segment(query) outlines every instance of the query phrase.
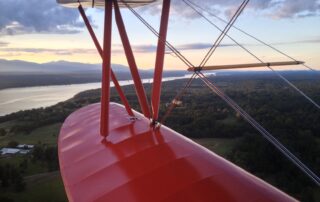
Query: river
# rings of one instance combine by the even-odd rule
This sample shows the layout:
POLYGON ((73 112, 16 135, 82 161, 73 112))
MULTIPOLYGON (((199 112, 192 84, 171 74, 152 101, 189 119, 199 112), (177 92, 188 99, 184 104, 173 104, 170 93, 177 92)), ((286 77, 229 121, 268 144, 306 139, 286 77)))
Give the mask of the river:
MULTIPOLYGON (((60 102, 71 98, 78 93, 87 90, 100 88, 101 83, 88 83, 86 84, 58 85, 48 86, 28 87, 16 88, 12 88, 0 90, 0 116, 8 114, 22 110, 51 106, 60 102)), ((191 76, 189 75, 178 77, 171 77, 163 78, 163 81, 169 81, 173 80, 189 78, 191 76)), ((120 81, 120 85, 129 85, 133 84, 133 80, 127 81, 120 81)), ((142 83, 152 83, 152 79, 144 79, 142 83)), ((113 86, 113 84, 110 85, 113 86)))

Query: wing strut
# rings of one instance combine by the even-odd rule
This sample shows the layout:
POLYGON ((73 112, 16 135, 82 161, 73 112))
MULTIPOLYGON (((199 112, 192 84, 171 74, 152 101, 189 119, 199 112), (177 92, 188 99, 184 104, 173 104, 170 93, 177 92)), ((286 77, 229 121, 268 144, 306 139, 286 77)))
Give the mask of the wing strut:
MULTIPOLYGON (((240 47, 256 59, 261 63, 265 63, 264 61, 254 54, 248 49, 238 42, 233 38, 225 32, 226 31, 221 29, 205 16, 196 8, 194 7, 195 3, 191 3, 190 0, 183 0, 183 2, 187 5, 202 17, 207 21, 213 26, 223 33, 221 34, 225 36, 226 36, 234 42, 240 47)), ((307 95, 295 85, 290 81, 283 76, 273 68, 269 65, 265 66, 270 69, 273 73, 281 79, 291 87, 297 92, 301 95, 312 104, 319 109, 320 109, 320 105, 307 95)), ((215 47, 214 51, 217 48, 220 43, 213 45, 214 49, 215 47)), ((229 25, 231 24, 229 22, 226 27, 231 26, 230 27, 230 29, 233 25, 234 24, 229 25)), ((202 66, 203 68, 203 65, 200 65, 200 70, 202 66)), ((297 62, 299 61, 293 60, 297 62)), ((304 65, 304 66, 308 67, 305 65, 304 65)))
POLYGON ((123 44, 124 49, 133 79, 137 95, 138 95, 138 99, 143 113, 145 117, 150 118, 151 118, 150 110, 149 105, 140 76, 138 70, 133 53, 127 34, 123 20, 121 14, 117 0, 113 0, 115 12, 115 17, 120 36, 123 44))
POLYGON ((102 76, 102 80, 101 99, 101 107, 100 128, 100 134, 105 137, 108 135, 109 129, 109 114, 110 92, 110 85, 111 63, 111 57, 112 29, 112 0, 106 0, 105 3, 105 8, 104 29, 103 51, 102 76))
POLYGON ((295 65, 304 64, 304 62, 298 61, 289 61, 287 62, 279 62, 261 63, 242 64, 226 65, 207 66, 201 67, 192 67, 187 70, 192 72, 196 71, 207 70, 213 70, 230 69, 249 68, 265 67, 267 66, 271 67, 272 66, 280 66, 295 65))
MULTIPOLYGON (((95 45, 99 54, 103 60, 103 51, 93 30, 83 8, 81 4, 78 7, 78 9, 83 19, 86 26, 95 45)), ((124 104, 126 110, 129 116, 135 117, 134 116, 131 107, 123 91, 122 90, 120 85, 112 69, 111 70, 111 77, 117 91, 123 104, 124 104)))
POLYGON ((169 18, 170 6, 171 0, 163 0, 163 7, 162 11, 160 29, 158 41, 157 52, 156 60, 155 65, 154 79, 152 91, 152 100, 153 123, 157 123, 158 119, 160 100, 161 91, 162 77, 164 62, 164 61, 166 42, 168 23, 169 18))

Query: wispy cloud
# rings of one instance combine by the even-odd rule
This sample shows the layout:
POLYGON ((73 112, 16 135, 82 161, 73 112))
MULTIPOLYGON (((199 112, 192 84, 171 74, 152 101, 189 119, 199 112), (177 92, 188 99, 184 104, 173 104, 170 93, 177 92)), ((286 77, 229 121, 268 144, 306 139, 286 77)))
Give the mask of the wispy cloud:
POLYGON ((294 0, 296 1, 289 0, 285 0, 280 3, 279 4, 274 10, 275 11, 271 16, 275 18, 288 18, 297 17, 299 18, 303 17, 318 16, 320 15, 320 1, 318 0, 294 0))
MULTIPOLYGON (((254 11, 260 11, 259 13, 267 17, 276 18, 291 18, 295 17, 297 18, 315 16, 320 16, 320 0, 256 0, 251 0, 246 9, 254 11)), ((208 11, 217 15, 222 13, 228 17, 233 14, 235 9, 244 1, 242 0, 188 0, 204 8, 208 11)), ((186 18, 200 18, 197 14, 181 0, 172 0, 172 7, 171 12, 173 15, 180 16, 186 18)), ((140 8, 141 11, 149 12, 150 14, 159 13, 161 8, 161 0, 156 4, 148 7, 140 8)))
POLYGON ((0 41, 0 47, 5 47, 10 43, 7 42, 0 41))
POLYGON ((94 49, 55 49, 37 48, 0 48, 0 51, 8 53, 16 53, 14 54, 29 53, 33 54, 40 53, 48 53, 58 55, 64 55, 83 54, 95 54, 98 52, 94 49))
POLYGON ((10 35, 32 33, 58 33, 63 34, 78 33, 84 25, 79 19, 79 15, 77 10, 72 9, 68 9, 58 5, 55 0, 2 0, 0 3, 0 11, 1 15, 0 22, 0 35, 10 35))
POLYGON ((317 38, 309 39, 296 40, 294 41, 285 42, 273 43, 273 45, 293 44, 309 43, 320 43, 320 37, 317 38))
MULTIPOLYGON (((87 54, 98 54, 97 50, 93 49, 58 49, 36 48, 17 48, 1 47, 0 50, 1 52, 5 52, 7 55, 18 54, 23 54, 28 53, 32 54, 47 53, 57 55, 66 55, 87 54)), ((206 43, 194 43, 190 44, 185 44, 177 45, 176 48, 181 51, 186 50, 198 50, 211 48, 212 44, 206 43)), ((151 53, 156 51, 157 49, 156 45, 150 44, 151 45, 146 44, 148 45, 134 45, 133 47, 133 51, 137 53, 151 53)), ((121 44, 115 44, 113 49, 113 53, 120 54, 118 53, 123 53, 123 49, 121 44)), ((221 44, 220 47, 225 47, 234 46, 236 45, 230 44, 221 44)), ((170 52, 169 48, 167 51, 170 52)))

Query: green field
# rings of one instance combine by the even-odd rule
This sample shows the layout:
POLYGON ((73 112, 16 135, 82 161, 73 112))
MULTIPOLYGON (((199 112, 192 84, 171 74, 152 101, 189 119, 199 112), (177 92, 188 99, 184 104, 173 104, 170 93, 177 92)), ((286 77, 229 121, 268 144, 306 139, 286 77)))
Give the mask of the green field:
MULTIPOLYGON (((302 201, 313 202, 320 201, 320 189, 315 185, 285 158, 256 131, 237 114, 216 96, 205 90, 199 81, 195 81, 191 88, 182 99, 182 106, 174 110, 164 124, 169 127, 236 164, 244 169, 302 201)), ((14 192, 14 183, 8 188, 0 187, 0 202, 5 201, 3 196, 16 201, 65 201, 66 197, 60 175, 55 172, 59 169, 57 159, 57 140, 61 124, 69 114, 78 109, 91 103, 100 102, 100 90, 91 90, 80 93, 66 102, 62 102, 52 107, 23 111, 0 118, 0 147, 7 146, 9 142, 16 141, 21 144, 33 144, 37 147, 31 155, 0 158, 0 167, 9 164, 19 169, 26 185, 25 189, 21 192, 14 192), (28 165, 25 169, 21 169, 27 160, 28 165)), ((213 78, 223 84, 221 88, 253 117, 317 173, 320 173, 319 155, 320 151, 320 114, 312 105, 308 105, 300 96, 290 91, 277 80, 264 75, 231 77, 225 78, 221 77, 213 78)), ((166 108, 165 104, 170 102, 177 92, 176 91, 186 85, 183 80, 164 83, 162 93, 162 105, 160 109, 160 118, 165 112, 166 108)), ((320 101, 319 87, 320 81, 310 79, 306 81, 304 76, 297 75, 292 79, 313 98, 320 101)), ((139 110, 134 88, 126 86, 124 90, 132 107, 139 110)), ((119 103, 119 98, 113 90, 111 92, 111 100, 119 103)), ((146 92, 151 92, 151 85, 146 85, 146 92)))
POLYGON ((14 201, 35 202, 63 202, 67 201, 67 199, 59 172, 51 172, 53 173, 37 174, 39 175, 30 176, 25 178, 26 184, 27 182, 26 190, 20 193, 6 193, 0 196, 4 197, 7 197, 14 200, 14 201))
POLYGON ((199 139, 192 139, 192 140, 201 145, 212 151, 217 154, 225 158, 227 158, 230 153, 236 145, 240 140, 240 138, 203 138, 199 139))
MULTIPOLYGON (((22 133, 9 134, 0 138, 0 147, 4 147, 11 141, 16 141, 21 144, 30 144, 35 145, 40 143, 43 144, 51 145, 55 145, 57 144, 57 140, 60 128, 62 124, 60 123, 55 123, 57 124, 53 124, 38 128, 32 131, 30 134, 22 133)), ((4 123, 0 124, 0 128, 2 128, 6 129, 13 124, 15 123, 13 122, 4 123)))

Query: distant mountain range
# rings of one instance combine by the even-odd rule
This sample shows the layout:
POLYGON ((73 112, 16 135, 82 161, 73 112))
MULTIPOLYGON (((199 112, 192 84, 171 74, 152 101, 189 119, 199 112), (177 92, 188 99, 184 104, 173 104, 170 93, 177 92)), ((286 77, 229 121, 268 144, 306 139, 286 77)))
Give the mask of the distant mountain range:
MULTIPOLYGON (((53 74, 76 73, 85 73, 89 72, 93 73, 97 72, 101 72, 101 64, 90 64, 73 62, 61 61, 52 62, 46 63, 42 63, 42 64, 30 62, 18 60, 8 60, 0 59, 0 73, 21 74, 50 74, 55 73, 53 74)), ((129 68, 127 66, 116 64, 112 64, 112 67, 115 72, 120 72, 122 73, 129 72, 129 68)), ((149 70, 140 70, 143 71, 151 71, 149 70)))
MULTIPOLYGON (((16 87, 36 86, 51 85, 76 84, 82 83, 99 82, 101 81, 101 64, 90 64, 71 62, 63 61, 51 62, 42 64, 17 60, 8 61, 8 60, 0 59, 0 89, 16 87)), ((112 64, 112 68, 119 80, 131 80, 132 78, 130 70, 127 66, 116 64, 112 64)), ((184 71, 174 71, 164 71, 163 77, 170 77, 183 76, 188 72, 184 71)), ((140 70, 139 71, 141 78, 145 79, 153 77, 154 69, 146 70, 140 70)))

